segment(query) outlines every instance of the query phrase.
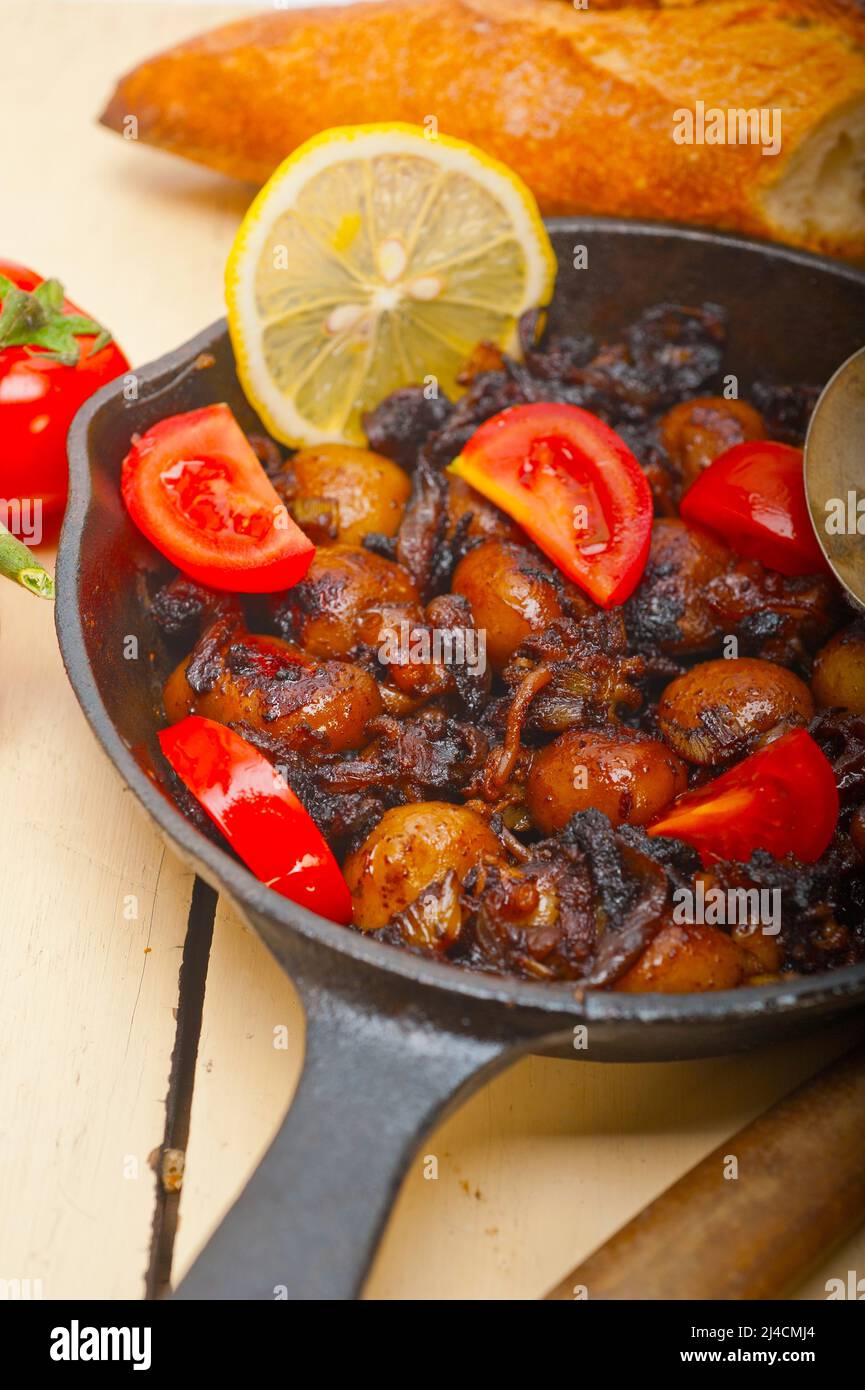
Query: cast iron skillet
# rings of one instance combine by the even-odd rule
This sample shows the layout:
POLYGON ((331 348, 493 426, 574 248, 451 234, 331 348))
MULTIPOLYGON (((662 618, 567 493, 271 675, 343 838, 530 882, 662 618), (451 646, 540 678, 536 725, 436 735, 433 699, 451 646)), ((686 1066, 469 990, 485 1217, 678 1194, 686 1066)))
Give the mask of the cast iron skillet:
MULTIPOLYGON (((139 372, 139 399, 126 402, 120 380, 102 389, 79 411, 69 436, 71 494, 58 561, 57 628, 68 675, 96 737, 171 844, 209 883, 228 893, 299 988, 307 1015, 306 1062, 296 1098, 261 1166, 184 1281, 177 1297, 271 1299, 280 1285, 291 1299, 346 1299, 358 1296, 399 1182, 426 1131, 489 1077, 529 1050, 595 1060, 658 1060, 716 1055, 799 1034, 865 1000, 865 965, 767 988, 685 996, 590 993, 578 1000, 572 988, 494 978, 410 955, 323 920, 264 888, 234 857, 208 840, 177 810, 148 774, 162 717, 158 691, 169 667, 142 601, 143 577, 163 573, 165 565, 127 519, 118 490, 119 467, 133 434, 174 413, 225 400, 246 428, 261 428, 239 388, 224 321, 139 372), (125 659, 124 638, 138 636, 139 660, 125 659)), ((865 274, 842 265, 780 247, 671 226, 586 218, 549 224, 561 267, 551 325, 612 336, 658 300, 720 302, 731 316, 728 361, 745 394, 753 378, 824 383, 861 342, 865 323, 865 274), (588 268, 573 270, 573 250, 588 247, 588 268)))

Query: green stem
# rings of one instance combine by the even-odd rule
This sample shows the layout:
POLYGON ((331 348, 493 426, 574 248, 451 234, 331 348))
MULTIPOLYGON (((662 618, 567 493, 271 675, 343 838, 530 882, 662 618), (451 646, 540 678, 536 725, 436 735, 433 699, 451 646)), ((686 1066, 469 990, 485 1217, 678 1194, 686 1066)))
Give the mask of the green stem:
POLYGON ((54 581, 27 546, 13 535, 4 524, 0 521, 0 573, 13 580, 33 594, 46 599, 54 599, 54 581))

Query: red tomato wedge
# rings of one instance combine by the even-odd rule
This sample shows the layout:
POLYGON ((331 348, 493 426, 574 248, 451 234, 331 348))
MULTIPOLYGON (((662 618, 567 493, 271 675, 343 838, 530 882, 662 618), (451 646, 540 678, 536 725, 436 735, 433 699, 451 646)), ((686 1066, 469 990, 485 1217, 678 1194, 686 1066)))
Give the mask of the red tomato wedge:
POLYGON ((651 490, 639 464, 622 439, 600 419, 579 407, 558 403, 537 403, 507 408, 482 424, 449 468, 515 520, 563 573, 604 608, 626 601, 644 571, 650 545, 653 510, 651 490))
POLYGON ((123 463, 121 485, 123 498, 132 519, 153 545, 186 575, 212 588, 242 593, 268 593, 288 589, 304 576, 316 551, 312 543, 292 520, 227 404, 219 404, 166 418, 135 439, 123 463))
POLYGON ((680 509, 683 519, 704 525, 725 540, 741 556, 754 559, 788 577, 829 571, 810 519, 805 493, 803 451, 783 443, 755 440, 736 445, 719 455, 699 476, 683 498, 680 509))
POLYGON ((792 854, 804 862, 816 862, 832 840, 839 814, 839 797, 833 768, 809 732, 800 729, 786 734, 762 748, 707 785, 680 795, 648 828, 649 835, 679 838, 697 849, 706 865, 719 858, 746 863, 755 850, 762 849, 779 858, 792 854))
POLYGON ((349 891, 335 858, 311 817, 276 768, 254 747, 228 727, 193 714, 159 733, 159 742, 167 761, 252 872, 275 891, 327 919, 346 925, 352 920, 352 906, 349 891))

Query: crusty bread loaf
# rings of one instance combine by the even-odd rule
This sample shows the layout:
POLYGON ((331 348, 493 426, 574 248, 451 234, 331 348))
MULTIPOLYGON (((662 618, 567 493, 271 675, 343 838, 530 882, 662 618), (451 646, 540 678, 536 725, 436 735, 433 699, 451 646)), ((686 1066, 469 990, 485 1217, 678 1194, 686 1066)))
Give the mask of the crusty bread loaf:
POLYGON ((545 214, 584 212, 690 221, 771 237, 842 256, 865 257, 865 20, 856 0, 643 0, 628 4, 613 0, 536 0, 390 0, 357 6, 272 12, 219 28, 147 61, 120 82, 101 120, 114 129, 132 128, 139 138, 238 177, 259 182, 299 143, 328 125, 393 120, 415 121, 470 140, 510 164, 531 185, 545 214), (676 143, 688 134, 688 113, 696 113, 695 136, 732 110, 766 112, 762 143, 676 143), (780 152, 763 153, 769 140, 773 111, 780 111, 780 152))

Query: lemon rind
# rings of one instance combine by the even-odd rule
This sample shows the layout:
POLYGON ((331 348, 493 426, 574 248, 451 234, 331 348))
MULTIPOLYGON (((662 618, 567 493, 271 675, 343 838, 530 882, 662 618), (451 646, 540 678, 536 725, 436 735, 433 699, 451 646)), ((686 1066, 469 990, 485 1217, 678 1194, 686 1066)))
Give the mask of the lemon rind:
POLYGON ((254 318, 254 271, 276 217, 293 206, 298 191, 314 176, 350 154, 371 158, 378 154, 419 153, 418 141, 449 150, 448 171, 465 173, 501 202, 525 251, 526 277, 522 301, 513 313, 514 325, 502 347, 510 352, 516 351, 516 322, 525 309, 549 303, 558 266, 534 197, 526 185, 502 162, 462 140, 440 133, 429 139, 421 126, 399 122, 333 127, 311 138, 286 157, 256 196, 245 215, 226 263, 225 285, 229 330, 241 386, 271 436, 290 446, 347 440, 347 435, 315 426, 296 410, 292 399, 271 386, 258 333, 251 344, 241 326, 247 313, 254 318))

